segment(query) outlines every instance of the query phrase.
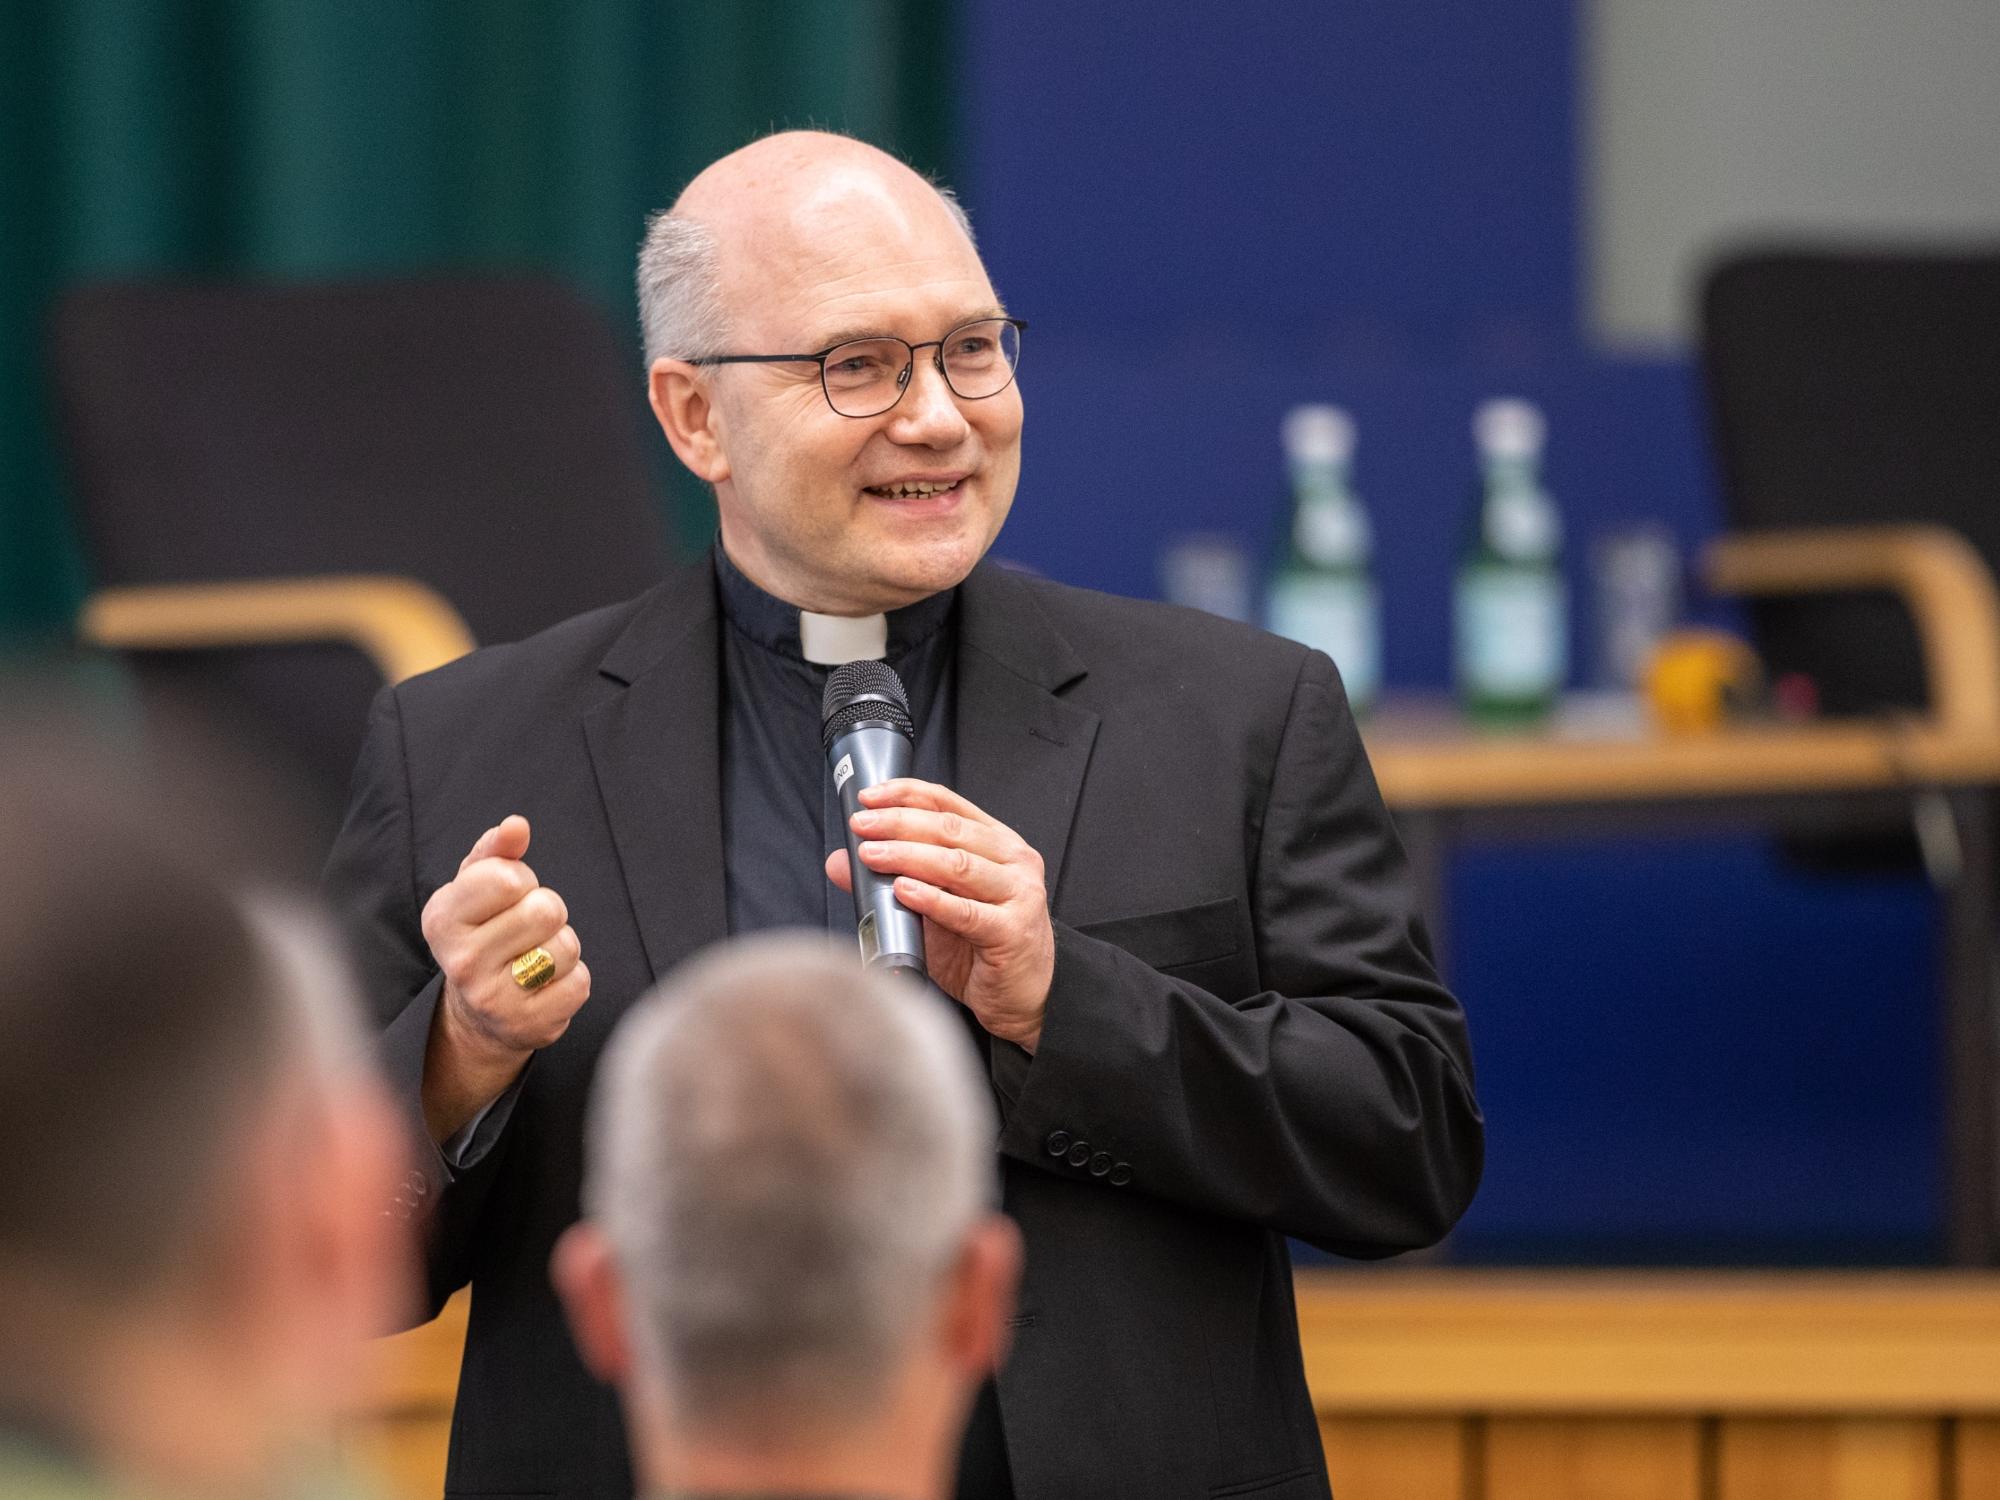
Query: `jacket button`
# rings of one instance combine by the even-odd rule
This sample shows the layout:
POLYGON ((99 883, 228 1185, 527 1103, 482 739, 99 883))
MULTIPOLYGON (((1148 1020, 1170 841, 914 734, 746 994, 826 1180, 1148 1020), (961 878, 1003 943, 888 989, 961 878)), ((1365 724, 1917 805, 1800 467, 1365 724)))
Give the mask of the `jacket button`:
POLYGON ((1057 1130, 1050 1133, 1045 1140, 1045 1148, 1050 1155, 1060 1157, 1065 1155, 1070 1147, 1072 1138, 1069 1132, 1062 1130, 1057 1130))
POLYGON ((1090 1161, 1092 1153, 1088 1141, 1077 1139, 1072 1142, 1066 1156, 1068 1163, 1074 1167, 1083 1167, 1090 1161))
POLYGON ((1132 1170, 1128 1163, 1119 1162, 1111 1167, 1108 1178, 1109 1183, 1114 1186, 1124 1186, 1132 1180, 1132 1170))
POLYGON ((1091 1157, 1088 1166, 1090 1174, 1095 1177, 1104 1177, 1111 1171, 1114 1163, 1111 1155, 1107 1152, 1100 1151, 1091 1157))

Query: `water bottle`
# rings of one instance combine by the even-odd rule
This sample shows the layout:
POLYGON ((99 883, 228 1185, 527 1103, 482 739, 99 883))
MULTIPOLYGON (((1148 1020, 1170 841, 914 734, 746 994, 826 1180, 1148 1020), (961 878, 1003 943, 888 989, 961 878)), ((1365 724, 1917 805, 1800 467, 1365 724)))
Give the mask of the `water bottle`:
POLYGON ((1454 621, 1456 679, 1462 704, 1473 721, 1498 728, 1534 724, 1549 714, 1563 686, 1568 670, 1567 596, 1560 566, 1562 527, 1556 508, 1539 480, 1546 425, 1538 409, 1526 401, 1507 399, 1484 402, 1475 415, 1474 434, 1482 471, 1474 526, 1457 570, 1454 621))
POLYGON ((1358 714, 1372 703, 1380 686, 1380 598, 1371 569, 1372 534, 1368 518, 1350 482, 1356 432, 1351 418, 1337 406, 1314 404, 1293 407, 1281 427, 1291 485, 1291 521, 1267 597, 1267 625, 1274 632, 1326 652, 1338 668, 1351 706, 1358 714))

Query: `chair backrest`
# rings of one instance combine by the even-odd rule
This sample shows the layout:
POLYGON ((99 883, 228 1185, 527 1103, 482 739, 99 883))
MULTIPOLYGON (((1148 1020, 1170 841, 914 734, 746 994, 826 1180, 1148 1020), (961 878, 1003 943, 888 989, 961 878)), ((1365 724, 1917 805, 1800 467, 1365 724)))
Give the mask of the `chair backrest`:
MULTIPOLYGON (((1959 530, 1993 566, 2000 567, 2000 248, 1990 255, 1773 249, 1733 255, 1710 272, 1702 299, 1702 355, 1728 520, 1739 529, 1911 521, 1935 522, 1959 530)), ((1759 647, 1774 671, 1805 671, 1818 682, 1827 712, 1849 713, 1925 704, 1917 639, 1907 615, 1884 595, 1757 602, 1751 612, 1759 647)))
MULTIPOLYGON (((400 573, 427 582, 455 606, 481 644, 518 638, 581 610, 630 596, 657 581, 667 560, 665 529, 641 433, 642 376, 597 312, 558 285, 531 279, 468 278, 309 285, 103 284, 74 289, 57 304, 51 336, 58 409, 93 583, 108 586, 352 573, 400 573)), ((375 676, 357 654, 336 648, 288 647, 146 658, 138 664, 147 687, 226 706, 235 733, 267 739, 336 808, 356 751, 375 676)))

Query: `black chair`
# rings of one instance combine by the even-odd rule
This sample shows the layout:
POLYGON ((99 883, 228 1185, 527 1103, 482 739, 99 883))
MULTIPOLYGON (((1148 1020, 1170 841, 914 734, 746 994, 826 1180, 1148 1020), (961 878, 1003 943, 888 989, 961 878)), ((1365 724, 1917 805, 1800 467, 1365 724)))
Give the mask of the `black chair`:
MULTIPOLYGON (((1707 277, 1701 300, 1702 354, 1712 431, 1730 527, 1751 533, 1892 525, 1941 528, 1963 539, 1991 570, 2000 562, 2000 255, 1770 248, 1739 252, 1720 262, 1707 277)), ((1802 672, 1815 683, 1824 714, 1929 713, 1935 705, 1938 637, 1921 635, 1907 599, 1881 586, 1826 586, 1755 597, 1748 604, 1753 636, 1771 674, 1802 672)), ((1791 853, 1815 868, 1886 868, 1914 864, 1917 847, 1907 834, 1847 835, 1788 843, 1791 853)))
MULTIPOLYGON (((1735 255, 1709 274, 1702 300, 1702 358, 1729 522, 1742 530, 1925 522, 1957 531, 1993 566, 2000 558, 2000 250, 1986 255, 1855 253, 1775 249, 1735 255)), ((1927 707, 1918 638, 1906 611, 1885 594, 1756 601, 1750 606, 1758 645, 1773 671, 1804 671, 1818 684, 1824 711, 1837 714, 1927 707)))
POLYGON ((81 620, 85 639, 130 652, 146 698, 188 705, 293 773, 330 838, 374 688, 482 643, 519 638, 580 610, 627 597, 658 581, 668 557, 663 522, 641 433, 642 375, 596 312, 563 288, 540 280, 474 278, 287 286, 112 284, 79 288, 60 300, 52 325, 56 396, 94 593, 81 620))
MULTIPOLYGON (((1751 626, 1770 669, 1810 673, 1829 715, 1891 715, 1973 765, 1989 765, 2000 736, 2000 603, 1993 577, 2000 554, 2000 254, 1868 253, 1778 249, 1737 255, 1711 273, 1702 298, 1703 356, 1727 510, 1738 531, 1713 546, 1708 569, 1718 587, 1752 594, 1751 626)), ((2000 1154, 2000 1076, 1991 954, 1981 937, 2000 919, 2000 890, 1966 872, 1990 869, 2000 818, 1992 788, 1928 786, 1914 771, 1907 786, 1908 831, 1883 837, 1848 829, 1786 844, 1792 857, 1815 870, 1922 866, 1953 909, 1945 951, 1944 1059, 1948 1152, 1946 1254, 1956 1264, 1990 1264, 2000 1217, 1992 1165, 2000 1154)))

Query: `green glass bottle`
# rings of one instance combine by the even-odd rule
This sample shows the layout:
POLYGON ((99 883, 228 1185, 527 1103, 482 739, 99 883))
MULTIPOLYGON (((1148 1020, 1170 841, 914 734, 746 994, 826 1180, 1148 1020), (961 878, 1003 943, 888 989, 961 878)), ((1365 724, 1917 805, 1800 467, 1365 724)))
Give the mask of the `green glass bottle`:
POLYGON ((1267 597, 1267 624, 1273 632, 1324 651, 1337 666, 1351 706, 1359 714, 1374 701, 1380 682, 1380 600, 1371 568, 1372 534, 1368 518, 1350 483, 1355 437, 1352 419, 1337 406, 1313 404, 1294 407, 1281 427, 1292 491, 1291 521, 1267 597))
POLYGON ((1528 402, 1508 399, 1485 402, 1475 414, 1474 435, 1481 463, 1482 482, 1474 529, 1456 574, 1454 635, 1456 675, 1462 706, 1474 722, 1493 727, 1529 726, 1547 717, 1562 690, 1568 669, 1567 597, 1561 566, 1561 518, 1539 479, 1546 427, 1540 411, 1528 402))

